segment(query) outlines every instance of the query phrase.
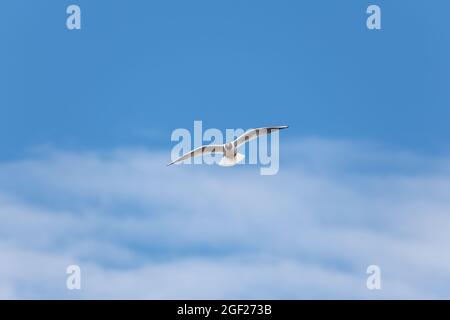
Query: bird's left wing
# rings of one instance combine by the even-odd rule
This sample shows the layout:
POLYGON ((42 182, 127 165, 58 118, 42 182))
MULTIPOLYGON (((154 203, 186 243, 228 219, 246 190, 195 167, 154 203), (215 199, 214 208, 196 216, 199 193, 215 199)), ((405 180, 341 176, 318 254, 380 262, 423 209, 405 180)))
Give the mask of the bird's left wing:
POLYGON ((288 126, 275 126, 271 127, 266 127, 253 129, 249 130, 233 141, 235 147, 238 147, 255 138, 259 136, 267 134, 271 134, 272 132, 281 130, 282 129, 288 128, 288 126))
POLYGON ((195 149, 185 154, 174 161, 173 161, 166 166, 168 166, 191 158, 196 157, 203 154, 212 153, 224 153, 223 145, 209 145, 205 146, 202 146, 195 149))

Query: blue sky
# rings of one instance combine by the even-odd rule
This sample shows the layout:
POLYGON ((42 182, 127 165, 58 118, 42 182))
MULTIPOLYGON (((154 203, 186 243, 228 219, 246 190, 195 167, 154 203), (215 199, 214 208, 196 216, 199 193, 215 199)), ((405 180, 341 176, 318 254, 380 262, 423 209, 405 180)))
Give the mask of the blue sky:
POLYGON ((450 34, 447 18, 450 7, 448 1, 161 1, 14 0, 2 2, 0 16, 0 200, 0 298, 449 298, 450 261, 447 230, 450 226, 450 131, 449 120, 450 34), (164 167, 170 156, 170 133, 177 128, 193 129, 193 120, 202 120, 205 128, 244 128, 287 124, 291 127, 280 135, 282 146, 280 175, 263 178, 252 165, 224 173, 223 168, 198 166, 164 167), (65 266, 79 263, 86 278, 81 293, 65 290, 65 266), (381 266, 386 284, 380 293, 365 289, 366 267, 374 263, 381 266), (366 27, 366 7, 377 3, 382 9, 382 31, 369 31, 366 27), (67 5, 78 4, 82 12, 82 31, 66 30, 67 5), (37 262, 35 270, 24 266, 37 262))
POLYGON ((449 79, 449 33, 446 18, 447 1, 381 1, 383 30, 374 33, 365 28, 367 1, 195 1, 191 2, 133 1, 76 1, 82 8, 83 30, 72 32, 65 29, 66 7, 71 1, 7 1, 2 6, 0 30, 4 46, 0 58, 2 68, 0 83, 2 87, 0 129, 2 158, 20 157, 29 148, 41 144, 73 148, 105 148, 134 145, 167 148, 167 137, 174 128, 192 126, 193 120, 203 120, 208 128, 245 128, 276 123, 291 124, 291 134, 376 140, 392 145, 431 152, 448 150, 449 95, 446 86, 449 79), (149 133, 161 132, 162 138, 149 139, 149 133))

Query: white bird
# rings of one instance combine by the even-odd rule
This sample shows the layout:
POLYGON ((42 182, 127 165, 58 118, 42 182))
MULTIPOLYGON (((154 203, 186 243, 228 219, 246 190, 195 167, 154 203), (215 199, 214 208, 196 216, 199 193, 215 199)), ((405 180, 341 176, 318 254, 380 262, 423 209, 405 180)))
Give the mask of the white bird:
POLYGON ((219 165, 224 166, 233 166, 242 161, 245 157, 245 156, 237 152, 237 148, 251 140, 258 137, 266 134, 270 134, 275 131, 278 131, 282 129, 288 128, 288 126, 275 126, 273 127, 266 127, 253 129, 249 130, 233 141, 220 145, 208 145, 199 147, 185 154, 174 161, 168 164, 167 166, 195 157, 205 154, 214 153, 223 153, 224 157, 220 160, 219 165))

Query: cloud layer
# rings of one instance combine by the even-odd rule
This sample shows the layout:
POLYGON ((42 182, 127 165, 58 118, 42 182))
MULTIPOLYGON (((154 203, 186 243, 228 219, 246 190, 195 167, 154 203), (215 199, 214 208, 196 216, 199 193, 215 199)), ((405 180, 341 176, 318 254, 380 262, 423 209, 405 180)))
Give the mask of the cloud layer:
POLYGON ((393 151, 373 144, 315 139, 302 139, 282 146, 280 173, 275 176, 260 176, 258 166, 219 167, 215 166, 186 166, 164 167, 170 154, 149 150, 125 149, 106 152, 74 152, 57 150, 45 151, 22 160, 0 164, 0 298, 194 298, 375 298, 450 298, 450 289, 447 284, 450 277, 450 159, 444 156, 427 157, 407 152, 393 151), (71 264, 79 264, 82 271, 82 291, 66 290, 66 267, 71 264), (378 264, 382 271, 382 291, 366 289, 366 267, 372 264, 378 264))

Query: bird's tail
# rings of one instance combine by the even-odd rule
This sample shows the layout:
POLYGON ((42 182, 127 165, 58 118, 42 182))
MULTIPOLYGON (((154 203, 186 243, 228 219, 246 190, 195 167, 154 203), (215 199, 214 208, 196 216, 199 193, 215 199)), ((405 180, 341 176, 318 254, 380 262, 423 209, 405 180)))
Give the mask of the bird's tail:
POLYGON ((235 157, 233 158, 229 158, 225 156, 220 160, 219 165, 222 166, 233 166, 239 163, 245 159, 245 157, 243 154, 237 153, 235 157))

